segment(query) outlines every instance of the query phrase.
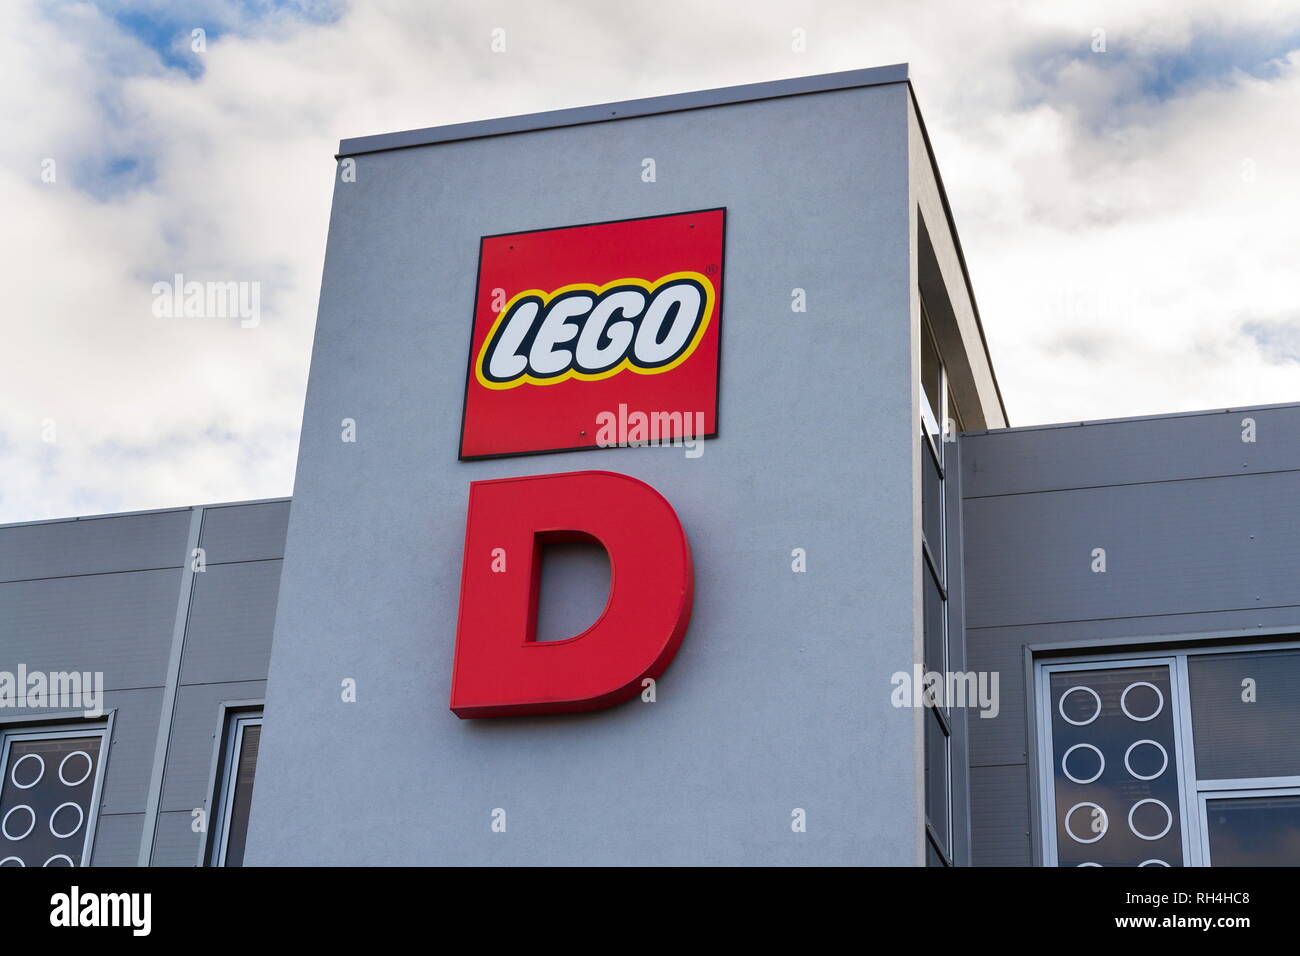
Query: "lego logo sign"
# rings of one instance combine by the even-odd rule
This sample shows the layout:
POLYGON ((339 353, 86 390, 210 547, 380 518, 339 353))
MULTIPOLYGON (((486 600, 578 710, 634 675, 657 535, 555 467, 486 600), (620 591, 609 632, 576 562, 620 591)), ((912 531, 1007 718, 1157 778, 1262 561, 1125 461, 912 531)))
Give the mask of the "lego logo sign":
MULTIPOLYGON (((485 237, 481 243, 460 452, 462 459, 600 447, 599 424, 621 409, 656 417, 688 432, 687 439, 717 435, 717 399, 725 209, 709 210, 485 237), (702 421, 704 436, 693 429, 702 421)), ((660 441, 682 438, 681 434, 660 435, 660 441)))

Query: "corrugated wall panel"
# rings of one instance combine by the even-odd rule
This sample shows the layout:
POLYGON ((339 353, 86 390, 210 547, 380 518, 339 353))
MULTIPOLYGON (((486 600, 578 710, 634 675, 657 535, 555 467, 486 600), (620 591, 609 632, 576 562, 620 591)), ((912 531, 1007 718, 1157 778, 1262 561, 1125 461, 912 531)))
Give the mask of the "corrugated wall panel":
POLYGON ((144 813, 106 814, 101 811, 97 821, 95 839, 90 865, 104 867, 124 867, 136 865, 144 817, 144 813))
POLYGON ((192 867, 196 865, 200 842, 204 835, 193 830, 194 819, 192 811, 182 811, 164 812, 159 815, 152 866, 192 867))
POLYGON ((977 627, 1224 610, 1300 604, 1300 537, 1295 503, 1300 500, 1300 471, 964 500, 967 541, 967 626, 977 627), (1091 568, 1093 549, 1105 548, 1107 571, 1095 574, 1091 568))
POLYGON ((206 550, 205 559, 208 564, 282 558, 289 512, 289 500, 253 504, 211 507, 205 509, 200 545, 206 550))
POLYGON ((1295 406, 1033 429, 1003 431, 971 436, 963 462, 963 481, 966 498, 1126 483, 1138 483, 1300 469, 1300 414, 1295 406), (1255 442, 1242 442, 1243 419, 1255 419, 1255 442))
POLYGON ((162 700, 162 688, 145 688, 134 690, 109 692, 105 696, 105 707, 116 710, 102 799, 102 810, 111 813, 132 813, 145 811, 162 700))
POLYGON ((1007 766, 975 767, 971 768, 973 863, 978 866, 1031 866, 1028 800, 1028 773, 1025 764, 1007 766))
POLYGON ((0 582, 38 578, 162 568, 180 567, 186 559, 185 547, 191 510, 184 510, 13 526, 0 528, 0 582))
POLYGON ((223 565, 209 565, 205 571, 194 576, 191 606, 181 673, 181 684, 224 682, 265 678, 268 666, 282 561, 275 560, 223 565))
POLYGON ((159 686, 164 683, 181 577, 179 569, 29 580, 0 584, 0 668, 13 671, 20 662, 32 670, 102 672, 107 689, 159 686))
POLYGON ((975 672, 998 673, 998 716, 990 718, 971 713, 968 724, 970 759, 973 766, 1021 763, 1027 761, 1025 694, 1023 670, 1024 652, 1021 635, 975 629, 967 631, 967 655, 966 668, 975 672))

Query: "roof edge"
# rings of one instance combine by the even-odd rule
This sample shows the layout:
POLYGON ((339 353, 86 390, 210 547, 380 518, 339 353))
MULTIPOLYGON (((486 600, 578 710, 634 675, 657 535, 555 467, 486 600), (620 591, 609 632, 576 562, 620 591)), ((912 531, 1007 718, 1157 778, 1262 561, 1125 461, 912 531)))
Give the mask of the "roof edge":
POLYGON ((909 80, 909 64, 902 63, 877 67, 785 79, 512 116, 434 127, 343 139, 336 158, 433 144, 624 119, 799 95, 905 82, 909 80))
POLYGON ((1266 404, 1220 407, 1164 413, 1156 413, 1100 419, 1069 421, 980 430, 962 431, 961 436, 981 437, 1035 431, 1073 428, 1217 415, 1230 415, 1271 410, 1290 409, 1300 410, 1300 402, 1287 402, 1266 404))
POLYGON ((86 521, 191 511, 197 509, 210 509, 284 502, 292 502, 292 495, 265 498, 217 502, 95 514, 41 519, 22 520, 13 522, 0 523, 0 530, 29 526, 86 521))
POLYGON ((910 101, 921 134, 944 213, 947 226, 951 236, 985 358, 993 384, 995 394, 1005 427, 1010 427, 1010 420, 985 332, 968 267, 950 203, 935 154, 913 85, 909 79, 907 83, 910 101))

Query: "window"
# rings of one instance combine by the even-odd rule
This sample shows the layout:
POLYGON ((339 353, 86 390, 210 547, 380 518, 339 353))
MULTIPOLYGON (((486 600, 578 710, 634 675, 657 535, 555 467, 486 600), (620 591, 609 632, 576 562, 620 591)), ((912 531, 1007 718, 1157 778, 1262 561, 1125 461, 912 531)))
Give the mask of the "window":
POLYGON ((227 712, 223 740, 217 775, 217 786, 214 800, 207 860, 211 866, 242 866, 243 862, 262 720, 261 709, 227 712))
POLYGON ((1296 845, 1300 838, 1300 788, 1248 791, 1205 792, 1201 794, 1202 814, 1205 824, 1202 845, 1204 856, 1216 866, 1251 866, 1288 867, 1297 865, 1296 845))
MULTIPOLYGON (((920 405, 921 543, 923 558, 923 671, 944 674, 949 666, 947 582, 944 463, 944 440, 951 437, 943 429, 946 413, 945 399, 949 392, 945 372, 922 300, 920 405)), ((951 866, 953 854, 952 823, 951 715, 944 706, 927 707, 924 719, 924 766, 927 854, 928 865, 951 866)))
POLYGON ((74 725, 17 727, 0 731, 0 857, 0 867, 86 866, 92 849, 106 747, 106 721, 74 725))
POLYGON ((1065 663, 1039 663, 1036 668, 1038 747, 1041 782, 1040 809, 1045 863, 1059 866, 1300 866, 1300 742, 1293 733, 1300 719, 1300 647, 1281 646, 1232 650, 1221 647, 1179 649, 1153 658, 1119 655, 1065 663))
POLYGON ((921 379, 920 388, 921 426, 937 459, 942 462, 942 450, 943 429, 946 413, 944 402, 947 392, 945 373, 923 301, 921 302, 922 320, 920 333, 921 351, 921 379))

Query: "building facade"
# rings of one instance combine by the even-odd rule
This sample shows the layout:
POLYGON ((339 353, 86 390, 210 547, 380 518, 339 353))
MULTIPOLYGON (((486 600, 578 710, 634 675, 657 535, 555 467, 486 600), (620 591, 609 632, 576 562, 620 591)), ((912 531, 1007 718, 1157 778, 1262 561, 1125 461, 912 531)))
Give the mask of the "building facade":
POLYGON ((0 709, 0 856, 8 865, 553 864, 1141 865, 1292 864, 1300 859, 1300 749, 1286 732, 1300 714, 1300 521, 1300 405, 1009 429, 943 186, 904 66, 882 68, 343 141, 293 498, 0 527, 0 668, 27 697, 0 709), (75 674, 103 676, 99 713, 30 700, 30 675, 75 674))

